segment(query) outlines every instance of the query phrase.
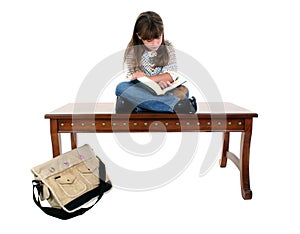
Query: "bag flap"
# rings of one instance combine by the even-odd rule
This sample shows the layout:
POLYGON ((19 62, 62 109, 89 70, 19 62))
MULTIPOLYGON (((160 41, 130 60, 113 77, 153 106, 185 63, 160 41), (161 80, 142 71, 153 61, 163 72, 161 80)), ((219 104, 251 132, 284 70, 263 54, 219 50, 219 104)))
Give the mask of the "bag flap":
POLYGON ((89 159, 78 165, 77 168, 81 173, 92 173, 96 171, 99 167, 99 160, 96 158, 93 158, 89 159))
POLYGON ((78 164, 91 158, 96 158, 96 156, 92 148, 87 144, 73 150, 60 155, 46 162, 31 169, 32 173, 42 179, 44 179, 52 175, 54 175, 63 171, 67 168, 78 164))
POLYGON ((55 179, 56 182, 63 185, 64 184, 73 184, 76 178, 77 177, 71 174, 67 174, 69 175, 59 176, 58 175, 55 179))

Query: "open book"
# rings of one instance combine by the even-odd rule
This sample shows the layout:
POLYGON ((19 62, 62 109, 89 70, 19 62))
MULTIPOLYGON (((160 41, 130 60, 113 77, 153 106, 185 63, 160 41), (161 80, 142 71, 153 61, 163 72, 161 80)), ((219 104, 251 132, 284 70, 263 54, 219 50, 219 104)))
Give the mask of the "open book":
POLYGON ((147 90, 152 93, 156 95, 163 95, 167 92, 173 89, 186 82, 186 79, 181 76, 177 76, 173 82, 172 81, 171 85, 166 88, 162 89, 159 85, 159 84, 147 77, 141 77, 130 81, 132 82, 147 90))

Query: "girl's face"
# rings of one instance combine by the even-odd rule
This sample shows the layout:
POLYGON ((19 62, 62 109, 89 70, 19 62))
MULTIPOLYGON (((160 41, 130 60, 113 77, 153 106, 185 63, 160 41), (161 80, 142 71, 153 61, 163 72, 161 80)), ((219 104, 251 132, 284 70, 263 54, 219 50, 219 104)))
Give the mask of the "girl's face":
POLYGON ((162 43, 162 35, 161 35, 157 38, 150 40, 143 40, 138 34, 138 39, 139 37, 140 41, 141 39, 146 48, 150 51, 155 51, 159 48, 162 43))

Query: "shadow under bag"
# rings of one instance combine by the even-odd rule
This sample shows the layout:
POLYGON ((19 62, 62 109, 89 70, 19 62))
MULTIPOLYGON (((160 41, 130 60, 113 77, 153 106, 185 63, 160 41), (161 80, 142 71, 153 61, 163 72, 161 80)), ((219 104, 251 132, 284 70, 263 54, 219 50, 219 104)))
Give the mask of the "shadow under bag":
POLYGON ((69 219, 82 214, 93 207, 100 199, 104 193, 111 189, 112 185, 107 175, 105 166, 99 158, 95 154, 93 150, 89 145, 86 144, 71 151, 65 153, 31 169, 32 173, 34 174, 33 187, 33 199, 36 205, 48 215, 61 219, 69 219), (44 200, 47 200, 50 206, 43 206, 40 202, 44 200), (89 204, 93 202, 90 206, 89 204))

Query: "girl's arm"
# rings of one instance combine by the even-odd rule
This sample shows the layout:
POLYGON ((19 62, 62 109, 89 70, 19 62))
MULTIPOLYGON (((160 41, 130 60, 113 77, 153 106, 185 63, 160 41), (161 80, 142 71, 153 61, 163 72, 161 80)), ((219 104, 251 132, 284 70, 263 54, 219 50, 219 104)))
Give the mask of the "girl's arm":
POLYGON ((169 83, 173 82, 172 76, 168 73, 165 73, 161 74, 153 76, 147 77, 158 83, 161 81, 167 82, 171 82, 169 83))
MULTIPOLYGON (((172 76, 168 73, 164 73, 162 74, 151 76, 147 76, 149 78, 159 84, 162 89, 166 88, 166 87, 170 86, 173 81, 173 80, 172 76)), ((140 71, 138 72, 133 73, 131 78, 132 80, 136 79, 140 77, 146 76, 143 72, 140 71)))
POLYGON ((149 77, 151 79, 159 84, 162 89, 166 88, 172 84, 173 80, 172 76, 168 73, 164 73, 162 74, 161 74, 149 77))

